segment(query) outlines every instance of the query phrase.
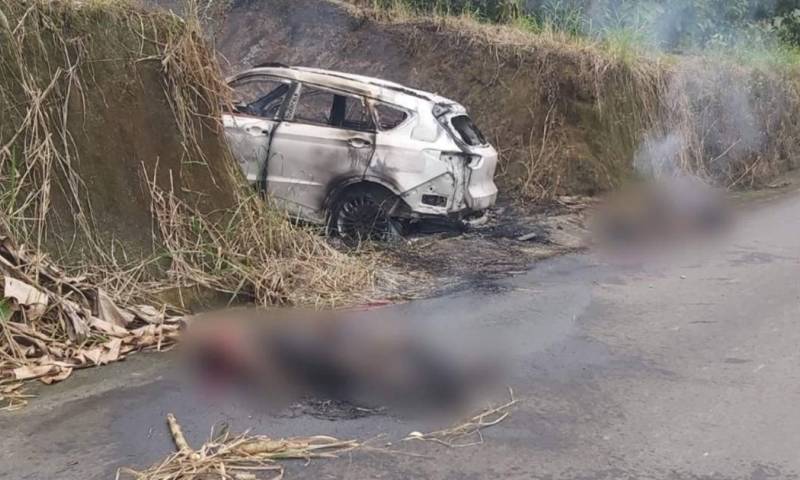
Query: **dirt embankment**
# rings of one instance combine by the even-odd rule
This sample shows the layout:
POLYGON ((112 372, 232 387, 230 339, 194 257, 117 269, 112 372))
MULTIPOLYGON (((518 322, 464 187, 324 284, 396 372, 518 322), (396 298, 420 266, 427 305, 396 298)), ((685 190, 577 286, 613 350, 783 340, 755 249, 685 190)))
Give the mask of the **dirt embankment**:
POLYGON ((214 80, 215 59, 200 42, 193 41, 181 22, 165 15, 145 14, 121 4, 79 6, 70 2, 34 3, 11 1, 1 9, 13 31, 0 29, 3 44, 0 62, 0 104, 4 113, 0 136, 4 148, 2 170, 9 227, 22 237, 20 241, 41 240, 55 256, 91 255, 91 244, 109 245, 119 241, 129 255, 146 256, 153 252, 155 232, 151 211, 151 197, 144 175, 202 213, 232 207, 237 184, 228 167, 229 158, 215 121, 204 117, 213 112, 214 93, 223 86, 214 80), (190 72, 189 68, 199 66, 206 71, 190 72))
POLYGON ((530 199, 562 194, 591 194, 613 188, 634 172, 634 164, 644 171, 666 164, 689 169, 726 185, 755 185, 775 174, 796 167, 800 146, 800 98, 796 75, 786 70, 742 68, 724 62, 693 58, 632 59, 580 41, 532 35, 509 27, 481 25, 461 18, 430 19, 378 12, 331 0, 234 0, 216 42, 230 72, 267 61, 328 68, 386 78, 442 94, 466 104, 503 156, 499 179, 504 191, 520 191, 530 199))
POLYGON ((213 50, 208 48, 195 15, 183 20, 171 14, 140 9, 125 0, 102 2, 12 0, 0 6, 0 155, 2 226, 20 243, 45 251, 72 270, 89 270, 103 277, 113 276, 120 281, 118 295, 128 296, 141 279, 168 280, 172 286, 200 285, 265 304, 291 302, 322 302, 367 294, 372 277, 371 268, 332 249, 314 233, 298 228, 268 209, 244 181, 224 141, 219 112, 227 92, 213 50))
POLYGON ((8 0, 0 4, 0 310, 0 408, 25 404, 18 381, 40 378, 47 383, 63 380, 75 369, 115 362, 131 352, 169 345, 176 337, 183 315, 193 304, 187 293, 207 299, 244 300, 260 305, 295 304, 327 306, 372 298, 375 269, 360 258, 350 257, 333 249, 317 234, 291 224, 247 186, 224 141, 219 115, 227 89, 195 15, 183 20, 173 15, 134 8, 128 1, 8 0))

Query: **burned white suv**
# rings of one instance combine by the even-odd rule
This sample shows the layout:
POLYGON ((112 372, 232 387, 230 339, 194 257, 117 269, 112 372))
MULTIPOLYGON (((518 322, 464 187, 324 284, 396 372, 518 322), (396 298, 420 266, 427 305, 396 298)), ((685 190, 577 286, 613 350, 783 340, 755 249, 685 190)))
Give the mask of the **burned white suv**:
POLYGON ((259 187, 292 216, 328 226, 330 230, 344 236, 361 238, 396 234, 407 223, 428 217, 463 217, 480 214, 495 203, 497 190, 493 180, 498 154, 473 123, 463 106, 449 99, 379 79, 323 70, 270 64, 254 68, 228 79, 235 95, 235 105, 223 117, 227 139, 248 180, 259 187))

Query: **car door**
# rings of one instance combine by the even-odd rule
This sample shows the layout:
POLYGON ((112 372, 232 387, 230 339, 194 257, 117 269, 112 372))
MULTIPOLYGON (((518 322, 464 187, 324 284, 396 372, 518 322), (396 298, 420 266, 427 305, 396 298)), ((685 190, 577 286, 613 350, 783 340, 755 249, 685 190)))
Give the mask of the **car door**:
POLYGON ((291 81, 270 76, 255 74, 236 79, 231 84, 234 94, 233 111, 223 115, 223 123, 230 148, 248 181, 263 186, 272 135, 285 107, 286 100, 292 92, 293 86, 291 81))
POLYGON ((365 100, 360 96, 320 86, 300 84, 282 122, 275 129, 273 133, 266 179, 267 191, 277 203, 290 213, 312 221, 324 222, 324 204, 329 190, 334 182, 363 176, 375 149, 375 128, 365 100))

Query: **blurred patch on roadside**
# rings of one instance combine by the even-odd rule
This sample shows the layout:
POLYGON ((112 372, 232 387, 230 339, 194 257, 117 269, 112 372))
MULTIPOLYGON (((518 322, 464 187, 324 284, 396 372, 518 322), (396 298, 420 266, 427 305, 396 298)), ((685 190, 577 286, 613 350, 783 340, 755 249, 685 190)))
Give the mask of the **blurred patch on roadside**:
POLYGON ((673 251, 683 251, 708 245, 708 241, 717 239, 731 228, 734 222, 734 214, 723 191, 712 187, 693 177, 681 176, 651 181, 627 187, 613 194, 593 212, 589 221, 592 243, 598 250, 612 260, 637 261, 673 251))
POLYGON ((201 315, 192 320, 182 349, 186 366, 207 392, 216 395, 234 395, 255 403, 257 408, 282 409, 310 398, 325 401, 340 402, 371 409, 387 407, 402 414, 459 413, 483 400, 485 392, 504 385, 506 367, 501 340, 488 338, 485 331, 470 332, 454 329, 452 325, 428 325, 402 318, 392 318, 392 312, 382 310, 381 317, 366 311, 334 312, 314 312, 291 310, 230 309, 201 315))

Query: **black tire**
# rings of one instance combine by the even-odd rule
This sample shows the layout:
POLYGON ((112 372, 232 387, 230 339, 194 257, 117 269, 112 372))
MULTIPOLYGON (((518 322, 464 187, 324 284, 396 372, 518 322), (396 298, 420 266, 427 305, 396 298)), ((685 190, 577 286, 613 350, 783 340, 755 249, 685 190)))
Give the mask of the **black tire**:
POLYGON ((344 191, 334 203, 330 211, 328 223, 329 231, 341 237, 349 243, 357 243, 370 240, 383 241, 395 241, 401 237, 401 226, 392 216, 400 201, 397 197, 382 188, 369 186, 354 186, 344 191))

